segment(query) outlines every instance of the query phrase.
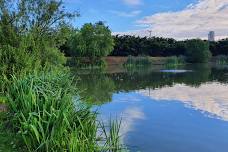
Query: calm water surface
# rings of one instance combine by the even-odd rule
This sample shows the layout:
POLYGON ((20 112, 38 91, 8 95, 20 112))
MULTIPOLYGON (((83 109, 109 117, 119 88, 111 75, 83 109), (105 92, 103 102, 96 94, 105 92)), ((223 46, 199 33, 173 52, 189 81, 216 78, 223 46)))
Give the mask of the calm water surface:
POLYGON ((190 66, 182 67, 176 70, 172 69, 168 69, 161 67, 147 67, 136 69, 125 69, 113 67, 105 71, 94 70, 86 73, 80 72, 79 76, 81 80, 78 85, 81 89, 85 90, 81 95, 89 102, 93 103, 95 108, 100 112, 100 119, 107 120, 111 117, 109 116, 122 118, 122 127, 121 132, 123 141, 131 151, 152 152, 228 152, 228 68, 224 67, 218 67, 206 65, 192 65, 190 66))

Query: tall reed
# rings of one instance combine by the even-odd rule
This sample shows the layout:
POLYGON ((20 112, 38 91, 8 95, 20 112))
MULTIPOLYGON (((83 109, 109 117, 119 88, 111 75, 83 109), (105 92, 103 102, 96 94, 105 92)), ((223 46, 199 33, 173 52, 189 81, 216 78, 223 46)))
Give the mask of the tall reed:
POLYGON ((215 57, 216 61, 216 64, 219 65, 227 65, 228 63, 228 56, 222 55, 215 57))
POLYGON ((126 62, 123 66, 129 68, 134 67, 138 67, 150 65, 152 64, 149 58, 150 57, 137 57, 129 56, 126 62))
MULTIPOLYGON (((87 152, 89 151, 94 152, 99 151, 110 141, 105 141, 105 145, 98 145, 98 139, 102 138, 97 136, 98 128, 99 126, 96 119, 96 113, 92 112, 87 106, 81 106, 82 104, 76 90, 71 77, 68 73, 56 71, 48 71, 50 72, 45 72, 30 74, 22 78, 12 77, 12 84, 8 87, 6 96, 7 96, 9 112, 8 116, 13 128, 22 138, 26 151, 49 152, 57 151, 59 152, 63 151, 76 152, 87 152)), ((112 151, 113 147, 108 147, 105 151, 112 151)), ((117 137, 119 132, 113 132, 117 137)))
POLYGON ((166 67, 175 68, 181 65, 183 65, 187 62, 185 62, 185 57, 181 56, 177 57, 178 56, 170 56, 172 57, 167 57, 167 59, 165 65, 166 67))

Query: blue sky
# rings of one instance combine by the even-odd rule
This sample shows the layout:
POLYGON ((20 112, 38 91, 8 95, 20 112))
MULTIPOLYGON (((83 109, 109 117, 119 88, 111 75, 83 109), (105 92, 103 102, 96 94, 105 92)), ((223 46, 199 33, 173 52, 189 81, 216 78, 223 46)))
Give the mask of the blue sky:
POLYGON ((225 13, 228 13, 228 0, 158 0, 63 0, 67 9, 71 11, 80 11, 81 17, 76 19, 73 23, 75 26, 79 27, 85 23, 92 22, 101 21, 105 21, 106 23, 114 33, 134 34, 141 35, 146 35, 146 31, 150 30, 155 31, 152 33, 156 36, 172 37, 176 38, 205 37, 210 30, 215 30, 219 36, 223 36, 224 32, 228 24, 225 20, 228 20, 228 14, 226 19, 224 17, 225 13), (222 20, 222 25, 210 25, 219 18, 220 23, 222 20), (222 8, 224 9, 222 11, 218 10, 222 8), (217 9, 217 11, 213 10, 217 9))

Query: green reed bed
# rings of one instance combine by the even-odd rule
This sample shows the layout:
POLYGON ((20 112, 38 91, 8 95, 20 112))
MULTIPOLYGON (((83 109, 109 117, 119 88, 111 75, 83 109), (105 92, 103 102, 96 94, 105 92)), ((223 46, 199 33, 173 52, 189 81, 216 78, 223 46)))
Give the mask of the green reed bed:
POLYGON ((90 152, 103 151, 119 151, 120 147, 120 143, 116 141, 110 146, 110 139, 113 139, 113 136, 119 137, 119 132, 116 128, 116 122, 112 122, 109 127, 112 132, 104 138, 104 134, 107 135, 105 130, 98 136, 97 131, 103 126, 100 126, 96 118, 97 114, 91 111, 87 106, 82 104, 75 88, 73 81, 68 73, 52 71, 53 72, 44 72, 37 74, 31 74, 22 78, 12 77, 12 84, 7 89, 6 94, 8 105, 8 109, 7 118, 5 122, 11 129, 11 131, 18 135, 21 143, 21 147, 25 149, 25 151, 50 152, 56 151, 61 152, 61 151, 74 152, 85 152, 92 151, 90 152), (100 139, 104 141, 103 144, 99 144, 100 139))
POLYGON ((126 62, 123 66, 127 68, 136 67, 138 67, 150 65, 152 64, 149 58, 150 57, 137 57, 129 56, 126 62))
POLYGON ((167 57, 167 59, 165 65, 166 67, 175 68, 181 65, 183 65, 187 62, 185 62, 185 58, 181 56, 180 57, 174 56, 170 56, 172 57, 167 57))
POLYGON ((221 65, 228 65, 228 56, 222 55, 215 57, 215 60, 216 64, 221 65))
POLYGON ((100 124, 101 128, 101 130, 104 134, 104 138, 106 142, 105 143, 104 150, 110 150, 115 152, 120 151, 128 151, 122 147, 124 147, 121 143, 121 139, 119 135, 120 133, 121 125, 121 121, 117 121, 119 120, 117 119, 113 121, 109 121, 109 125, 108 127, 103 123, 100 124))

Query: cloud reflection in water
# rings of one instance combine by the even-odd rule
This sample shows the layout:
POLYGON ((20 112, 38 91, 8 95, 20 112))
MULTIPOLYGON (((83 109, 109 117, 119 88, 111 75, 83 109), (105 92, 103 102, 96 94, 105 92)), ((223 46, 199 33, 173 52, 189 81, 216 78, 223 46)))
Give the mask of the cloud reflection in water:
POLYGON ((177 84, 171 87, 167 87, 155 90, 142 90, 136 91, 139 93, 145 96, 147 96, 155 100, 160 101, 165 101, 163 100, 172 101, 178 101, 182 102, 187 106, 189 106, 201 111, 204 113, 205 112, 211 114, 208 116, 214 116, 223 120, 228 121, 228 85, 223 84, 215 82, 211 82, 213 83, 206 83, 197 88, 188 86, 184 84, 177 84))

